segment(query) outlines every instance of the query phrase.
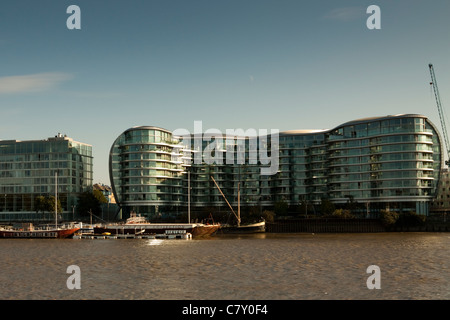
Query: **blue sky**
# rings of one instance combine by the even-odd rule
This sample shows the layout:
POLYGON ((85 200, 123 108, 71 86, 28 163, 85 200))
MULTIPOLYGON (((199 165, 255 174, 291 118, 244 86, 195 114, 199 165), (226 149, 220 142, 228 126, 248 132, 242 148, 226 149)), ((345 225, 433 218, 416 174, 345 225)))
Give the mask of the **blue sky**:
POLYGON ((418 113, 426 115, 440 128, 439 118, 434 98, 431 93, 428 63, 434 64, 443 106, 447 109, 450 105, 450 18, 450 2, 446 0, 417 1, 413 0, 366 1, 236 0, 158 0, 132 1, 43 0, 37 1, 3 0, 0 6, 0 139, 45 139, 60 132, 80 141, 92 144, 94 153, 94 182, 109 184, 108 169, 108 152, 116 137, 131 126, 152 125, 172 130, 185 128, 193 132, 194 121, 203 120, 203 128, 234 129, 327 129, 357 118, 404 113, 418 113), (370 30, 366 27, 367 7, 374 4, 381 8, 381 30, 370 30), (81 30, 68 30, 66 8, 73 3, 81 8, 81 30))

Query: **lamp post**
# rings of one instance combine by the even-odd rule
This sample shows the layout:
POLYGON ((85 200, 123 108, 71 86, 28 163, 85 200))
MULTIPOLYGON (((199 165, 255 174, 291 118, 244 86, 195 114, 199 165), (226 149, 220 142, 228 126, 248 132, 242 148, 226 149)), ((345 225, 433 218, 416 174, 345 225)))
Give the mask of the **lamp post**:
POLYGON ((57 185, 58 173, 56 170, 55 175, 55 228, 57 228, 58 221, 57 218, 58 211, 57 210, 58 197, 57 188, 58 188, 57 185))
POLYGON ((190 168, 188 168, 188 223, 191 223, 190 218, 190 168))
POLYGON ((369 218, 370 214, 369 211, 369 207, 370 203, 371 202, 367 201, 366 206, 366 218, 369 218))

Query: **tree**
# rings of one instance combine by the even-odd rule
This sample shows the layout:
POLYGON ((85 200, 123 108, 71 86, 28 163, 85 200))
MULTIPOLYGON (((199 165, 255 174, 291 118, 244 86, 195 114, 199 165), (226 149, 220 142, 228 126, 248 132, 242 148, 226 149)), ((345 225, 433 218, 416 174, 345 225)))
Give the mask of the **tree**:
POLYGON ((62 211, 62 206, 59 198, 56 202, 55 200, 55 196, 47 196, 46 199, 46 210, 50 213, 55 213, 55 208, 57 213, 61 213, 62 211), (55 206, 55 202, 56 204, 56 209, 55 206))
MULTIPOLYGON (((47 211, 50 215, 55 213, 55 198, 56 197, 47 195, 48 196, 37 196, 35 199, 34 205, 35 207, 36 213, 42 212, 44 215, 47 211)), ((58 198, 57 205, 57 213, 61 213, 62 211, 62 206, 60 201, 58 198)))
POLYGON ((46 208, 45 206, 46 200, 44 196, 37 196, 35 199, 34 203, 34 207, 36 211, 36 213, 43 212, 43 214, 46 210, 46 208))
POLYGON ((383 225, 388 228, 392 227, 396 224, 399 217, 399 214, 395 212, 384 210, 382 210, 381 213, 381 217, 380 219, 383 225))
POLYGON ((99 202, 100 203, 106 203, 108 202, 106 198, 103 193, 99 190, 93 190, 93 192, 92 192, 94 196, 99 202))
POLYGON ((264 210, 262 214, 262 216, 266 222, 271 223, 273 223, 275 218, 275 213, 272 211, 268 210, 264 210))
POLYGON ((421 215, 414 212, 404 212, 400 213, 383 210, 381 212, 381 221, 384 226, 388 228, 395 227, 416 227, 424 225, 426 218, 424 215, 421 215))
POLYGON ((337 209, 332 213, 331 217, 335 218, 346 219, 352 219, 356 217, 350 212, 352 211, 345 209, 344 209, 337 209))
POLYGON ((397 222, 396 220, 396 225, 403 227, 415 227, 424 225, 426 218, 424 215, 417 214, 416 212, 402 212, 399 216, 397 222))
POLYGON ((97 215, 101 215, 101 207, 102 199, 98 193, 98 192, 102 195, 106 202, 105 198, 101 192, 97 190, 91 191, 86 191, 80 194, 78 198, 77 209, 80 216, 84 217, 88 217, 92 210, 92 214, 97 215))

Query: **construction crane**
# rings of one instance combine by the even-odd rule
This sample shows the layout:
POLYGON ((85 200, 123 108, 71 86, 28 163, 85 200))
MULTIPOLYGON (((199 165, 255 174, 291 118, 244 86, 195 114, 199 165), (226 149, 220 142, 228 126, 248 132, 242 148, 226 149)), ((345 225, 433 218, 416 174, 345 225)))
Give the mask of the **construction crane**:
POLYGON ((431 80, 430 85, 434 86, 433 87, 434 92, 437 106, 439 114, 442 130, 442 134, 444 138, 445 146, 447 153, 448 158, 449 160, 446 160, 445 163, 448 167, 449 163, 450 157, 450 149, 449 140, 446 127, 445 118, 441 102, 438 88, 433 66, 432 64, 429 64, 429 68, 431 76, 431 80))

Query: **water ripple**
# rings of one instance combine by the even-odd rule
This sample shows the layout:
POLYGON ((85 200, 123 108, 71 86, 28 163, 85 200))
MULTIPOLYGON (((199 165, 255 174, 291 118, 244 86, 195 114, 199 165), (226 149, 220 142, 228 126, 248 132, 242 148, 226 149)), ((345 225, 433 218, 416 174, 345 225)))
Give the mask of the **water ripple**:
POLYGON ((445 233, 387 233, 380 234, 271 234, 240 236, 219 236, 204 240, 168 240, 156 242, 145 240, 1 240, 0 280, 2 284, 1 299, 226 299, 266 299, 270 300, 327 299, 450 299, 450 281, 448 275, 450 264, 449 253, 450 237, 445 233), (381 290, 368 290, 366 283, 369 274, 365 272, 369 265, 378 265, 381 270, 381 290), (81 271, 81 290, 68 290, 66 283, 69 276, 66 272, 67 267, 73 264, 79 266, 81 271))

